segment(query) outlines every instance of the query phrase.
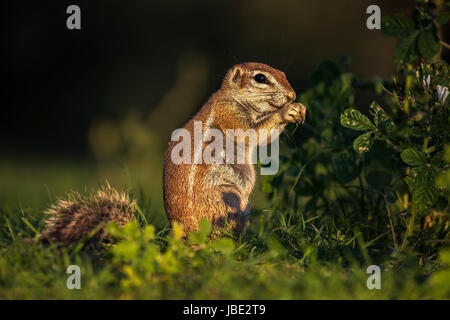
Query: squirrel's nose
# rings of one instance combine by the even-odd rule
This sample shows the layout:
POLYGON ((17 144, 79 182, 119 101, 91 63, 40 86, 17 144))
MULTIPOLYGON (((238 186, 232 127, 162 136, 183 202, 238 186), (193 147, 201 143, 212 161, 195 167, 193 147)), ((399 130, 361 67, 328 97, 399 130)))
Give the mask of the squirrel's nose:
POLYGON ((296 98, 296 93, 293 91, 291 91, 286 94, 286 95, 289 101, 294 101, 296 98))

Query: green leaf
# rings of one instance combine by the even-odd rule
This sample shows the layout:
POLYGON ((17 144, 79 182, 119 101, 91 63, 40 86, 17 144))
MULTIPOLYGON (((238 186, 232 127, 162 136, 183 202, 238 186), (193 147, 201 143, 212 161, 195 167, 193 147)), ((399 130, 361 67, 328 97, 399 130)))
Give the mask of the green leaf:
POLYGON ((267 175, 265 176, 264 177, 262 187, 262 191, 265 193, 272 193, 273 191, 272 185, 273 177, 275 176, 271 175, 267 175))
POLYGON ((405 36, 411 32, 414 28, 413 22, 402 15, 395 14, 393 15, 389 15, 382 18, 381 27, 381 31, 385 34, 389 36, 398 37, 405 36))
POLYGON ((436 179, 436 181, 437 185, 443 188, 450 188, 450 170, 448 169, 439 173, 439 174, 436 179))
POLYGON ((428 165, 422 165, 412 168, 410 176, 410 182, 405 179, 412 190, 413 196, 412 200, 413 207, 413 211, 423 212, 425 210, 433 206, 436 202, 439 196, 439 188, 435 181, 436 173, 434 168, 428 165))
POLYGON ((332 142, 336 138, 332 128, 328 127, 327 127, 321 132, 320 136, 321 140, 328 143, 332 142))
POLYGON ((202 238, 206 239, 206 238, 211 232, 212 228, 211 224, 208 220, 204 219, 201 219, 199 222, 199 233, 202 237, 202 238))
POLYGON ((441 14, 436 17, 436 21, 440 24, 445 24, 450 21, 450 12, 446 12, 441 14))
POLYGON ((412 190, 414 187, 415 182, 413 178, 409 176, 406 176, 404 179, 410 189, 412 190))
POLYGON ((372 102, 372 103, 369 108, 370 112, 374 117, 374 122, 376 127, 382 132, 390 132, 394 129, 394 124, 387 115, 385 111, 379 106, 377 102, 372 102))
MULTIPOLYGON (((437 297, 437 299, 447 299, 450 295, 450 286, 448 285, 450 282, 450 268, 446 267, 448 268, 443 268, 434 273, 430 279, 430 284, 433 292, 433 296, 437 297)), ((444 265, 450 265, 450 249, 443 249, 443 250, 439 252, 439 259, 438 261, 444 265)))
POLYGON ((155 227, 152 225, 146 225, 143 231, 143 236, 146 241, 150 241, 155 239, 155 227))
POLYGON ((108 234, 114 237, 123 237, 125 236, 124 231, 115 223, 111 222, 106 225, 106 228, 105 228, 108 234))
POLYGON ((435 36, 431 30, 425 30, 420 33, 418 40, 418 47, 420 54, 424 57, 428 59, 432 59, 433 57, 439 53, 440 45, 438 40, 435 36))
POLYGON ((141 233, 140 228, 138 224, 134 219, 133 221, 129 222, 123 227, 124 235, 126 237, 129 239, 134 239, 136 240, 141 238, 141 233))
POLYGON ((445 166, 444 154, 444 150, 442 150, 438 152, 433 156, 431 158, 431 162, 430 160, 431 165, 432 165, 439 168, 445 166))
POLYGON ((374 129, 375 127, 372 123, 367 117, 357 110, 353 109, 347 109, 343 113, 342 112, 340 117, 341 125, 348 128, 355 130, 367 130, 374 129))
POLYGON ((197 231, 191 232, 189 239, 190 244, 191 243, 200 244, 206 243, 205 242, 207 238, 211 232, 212 228, 211 223, 207 220, 202 218, 199 222, 199 230, 197 231))
POLYGON ((373 143, 374 139, 372 130, 361 135, 354 140, 353 144, 353 148, 356 152, 361 153, 369 151, 373 143))
POLYGON ((405 38, 400 40, 397 44, 394 55, 396 60, 401 64, 409 62, 413 60, 414 60, 416 53, 416 45, 415 43, 417 38, 419 34, 419 31, 414 31, 414 32, 409 35, 409 36, 405 38))
POLYGON ((140 248, 139 243, 135 241, 123 241, 118 243, 117 243, 115 247, 112 248, 113 253, 116 259, 118 258, 119 259, 123 261, 127 262, 131 261, 136 258, 140 248))
POLYGON ((402 150, 401 157, 402 161, 411 166, 415 166, 428 164, 427 163, 427 157, 425 153, 421 151, 418 151, 412 148, 410 148, 403 151, 402 150))
POLYGON ((443 157, 445 162, 448 164, 450 164, 450 145, 446 145, 444 148, 444 157, 443 157))
POLYGON ((434 205, 437 200, 439 196, 439 189, 435 183, 427 183, 416 186, 413 191, 413 205, 417 206, 421 210, 427 209, 434 205))
POLYGON ((234 249, 234 245, 232 240, 229 238, 221 238, 211 243, 210 246, 211 247, 218 251, 222 252, 225 255, 230 255, 234 249))

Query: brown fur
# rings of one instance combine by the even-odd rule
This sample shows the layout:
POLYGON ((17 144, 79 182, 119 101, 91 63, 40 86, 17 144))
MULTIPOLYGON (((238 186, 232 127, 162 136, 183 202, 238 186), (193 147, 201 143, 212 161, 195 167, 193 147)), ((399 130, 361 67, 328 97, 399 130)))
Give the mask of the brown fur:
MULTIPOLYGON (((227 223, 233 233, 237 236, 242 236, 247 228, 250 209, 250 205, 248 199, 255 183, 255 172, 253 166, 247 158, 245 164, 174 164, 171 159, 171 152, 177 142, 170 142, 164 161, 163 184, 164 200, 167 217, 172 222, 176 221, 184 225, 185 234, 198 228, 199 221, 203 218, 211 221, 215 230, 224 228, 227 223)), ((259 63, 244 63, 235 66, 228 71, 221 87, 203 106, 197 114, 183 127, 191 133, 191 159, 194 159, 194 120, 202 121, 203 132, 208 121, 211 129, 217 129, 224 133, 226 129, 254 129, 258 132, 259 128, 269 130, 277 128, 282 131, 288 122, 296 123, 304 121, 306 109, 303 105, 294 102, 296 95, 286 78, 284 73, 267 65, 259 63), (262 85, 255 82, 254 77, 257 73, 262 73, 268 77, 271 85, 262 85)), ((244 143, 247 150, 253 148, 244 140, 236 138, 235 143, 244 143)))
POLYGON ((109 239, 107 234, 103 228, 107 223, 112 222, 122 226, 133 219, 135 210, 134 201, 130 201, 128 194, 120 193, 108 186, 94 192, 87 197, 83 197, 76 193, 69 194, 66 199, 60 199, 45 212, 51 216, 46 222, 46 229, 40 234, 40 239, 47 241, 67 244, 74 243, 90 235, 91 232, 95 233, 92 238, 100 241, 109 239))

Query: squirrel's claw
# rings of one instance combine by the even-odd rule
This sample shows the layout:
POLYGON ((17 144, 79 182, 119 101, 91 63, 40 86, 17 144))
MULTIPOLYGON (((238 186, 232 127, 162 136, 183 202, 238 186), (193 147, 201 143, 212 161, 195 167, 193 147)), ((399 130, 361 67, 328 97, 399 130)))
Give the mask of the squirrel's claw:
POLYGON ((302 125, 305 121, 306 119, 306 112, 307 108, 302 104, 300 103, 296 103, 298 104, 300 108, 301 121, 302 125))
POLYGON ((304 123, 306 118, 306 107, 300 103, 291 103, 283 107, 282 113, 282 117, 285 122, 292 123, 304 123))

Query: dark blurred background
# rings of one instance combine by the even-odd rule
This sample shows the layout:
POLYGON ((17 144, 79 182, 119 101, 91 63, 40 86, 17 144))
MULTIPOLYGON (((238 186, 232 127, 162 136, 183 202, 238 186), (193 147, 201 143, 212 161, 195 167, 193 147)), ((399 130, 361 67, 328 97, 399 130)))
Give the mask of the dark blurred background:
POLYGON ((17 1, 7 0, 2 2, 2 60, 4 97, 1 110, 0 161, 0 201, 12 198, 27 202, 32 194, 37 198, 46 193, 49 201, 64 190, 88 187, 107 180, 120 185, 144 188, 159 207, 162 193, 160 187, 162 156, 171 132, 185 122, 219 86, 227 69, 234 64, 249 61, 264 62, 284 71, 295 90, 300 93, 311 85, 310 76, 319 63, 326 59, 336 60, 345 55, 352 58, 351 71, 363 78, 387 77, 395 72, 393 53, 396 40, 366 28, 366 7, 374 3, 381 7, 382 15, 407 10, 411 1, 365 0, 315 1, 304 0, 202 1, 49 1, 17 1), (66 9, 71 3, 81 7, 81 30, 67 30, 66 25, 66 9))

